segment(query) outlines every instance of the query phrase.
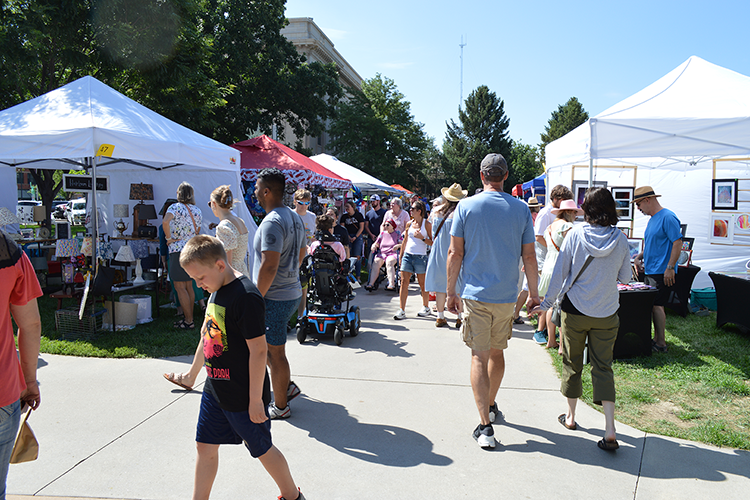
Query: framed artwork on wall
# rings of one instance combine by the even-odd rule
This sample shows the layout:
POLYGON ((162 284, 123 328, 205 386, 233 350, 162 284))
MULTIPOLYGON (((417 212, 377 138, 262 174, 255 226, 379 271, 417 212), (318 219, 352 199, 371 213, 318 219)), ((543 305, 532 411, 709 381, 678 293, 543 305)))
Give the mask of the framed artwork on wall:
POLYGON ((734 228, 734 216, 731 214, 712 214, 709 229, 709 243, 727 244, 729 245, 733 244, 734 228))
POLYGON ((630 255, 630 259, 632 263, 637 255, 643 251, 643 238, 627 238, 630 255))
MULTIPOLYGON (((580 208, 585 198, 585 195, 588 188, 588 180, 578 180, 572 182, 572 192, 578 206, 580 208)), ((607 181, 593 181, 592 187, 600 187, 607 188, 607 181)))
POLYGON ((735 217, 735 233, 741 233, 746 234, 750 233, 750 214, 744 213, 745 214, 740 214, 735 217))
POLYGON ((714 179, 712 182, 712 210, 738 210, 738 179, 714 179))
POLYGON ((691 238, 683 237, 682 240, 682 250, 687 251, 688 251, 692 250, 695 239, 696 238, 691 238))
POLYGON ((634 195, 634 187, 612 187, 611 192, 614 199, 619 220, 625 221, 629 221, 633 219, 633 206, 632 202, 634 195))

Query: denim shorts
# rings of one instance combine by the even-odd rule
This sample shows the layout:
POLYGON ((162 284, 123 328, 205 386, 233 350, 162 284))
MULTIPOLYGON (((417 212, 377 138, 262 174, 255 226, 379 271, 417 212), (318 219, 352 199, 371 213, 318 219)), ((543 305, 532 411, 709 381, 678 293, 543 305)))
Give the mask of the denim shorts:
POLYGON ((265 304, 266 308, 265 312, 266 342, 271 345, 276 346, 285 345, 287 337, 287 325, 292 315, 297 313, 300 298, 288 301, 280 301, 265 299, 265 304))
POLYGON ((415 274, 425 274, 427 266, 428 259, 426 255, 417 255, 405 253, 400 264, 400 270, 403 272, 407 272, 415 274))
POLYGON ((20 422, 21 412, 20 400, 5 406, 0 407, 0 498, 5 498, 6 480, 8 472, 10 458, 15 441, 20 422))
POLYGON ((204 390, 202 396, 196 434, 196 442, 215 445, 228 444, 242 444, 243 442, 255 459, 263 455, 272 447, 270 419, 261 424, 256 424, 250 420, 248 411, 236 412, 230 412, 222 409, 214 397, 204 390))

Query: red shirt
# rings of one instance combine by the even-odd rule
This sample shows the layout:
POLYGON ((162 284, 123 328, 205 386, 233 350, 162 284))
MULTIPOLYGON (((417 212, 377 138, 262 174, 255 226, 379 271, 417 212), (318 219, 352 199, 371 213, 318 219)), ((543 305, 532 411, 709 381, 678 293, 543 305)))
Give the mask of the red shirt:
POLYGON ((21 258, 13 265, 0 269, 0 323, 0 382, 0 407, 8 405, 18 400, 21 393, 26 387, 16 349, 10 311, 10 304, 21 306, 42 295, 42 291, 33 268, 26 254, 21 251, 21 258))

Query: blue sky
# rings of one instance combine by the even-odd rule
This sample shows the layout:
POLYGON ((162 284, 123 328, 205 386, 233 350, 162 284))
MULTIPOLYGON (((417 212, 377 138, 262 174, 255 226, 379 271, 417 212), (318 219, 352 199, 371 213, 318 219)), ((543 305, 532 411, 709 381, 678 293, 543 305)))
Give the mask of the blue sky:
POLYGON ((629 2, 593 1, 442 1, 382 0, 374 2, 287 0, 287 17, 312 17, 351 66, 366 80, 380 73, 392 79, 411 104, 412 114, 441 148, 446 131, 445 121, 456 119, 460 98, 460 40, 464 35, 463 98, 480 85, 486 85, 503 100, 510 123, 510 138, 536 146, 553 110, 575 95, 592 117, 643 88, 681 64, 692 55, 750 76, 750 41, 747 35, 750 1, 634 0, 629 2))

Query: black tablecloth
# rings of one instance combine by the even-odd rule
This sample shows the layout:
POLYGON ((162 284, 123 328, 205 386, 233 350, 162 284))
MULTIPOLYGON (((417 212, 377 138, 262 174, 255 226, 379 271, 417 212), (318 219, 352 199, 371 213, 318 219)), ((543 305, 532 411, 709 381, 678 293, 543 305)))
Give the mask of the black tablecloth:
POLYGON ((748 299, 750 296, 750 281, 744 278, 727 275, 720 273, 708 272, 709 276, 712 280, 716 291, 717 307, 717 328, 727 323, 733 323, 745 330, 750 329, 750 309, 748 306, 748 299))
POLYGON ((658 292, 654 290, 620 290, 619 295, 619 301, 620 307, 618 311, 620 326, 614 348, 614 359, 625 359, 640 356, 650 356, 652 351, 651 342, 651 320, 653 304, 658 292))

